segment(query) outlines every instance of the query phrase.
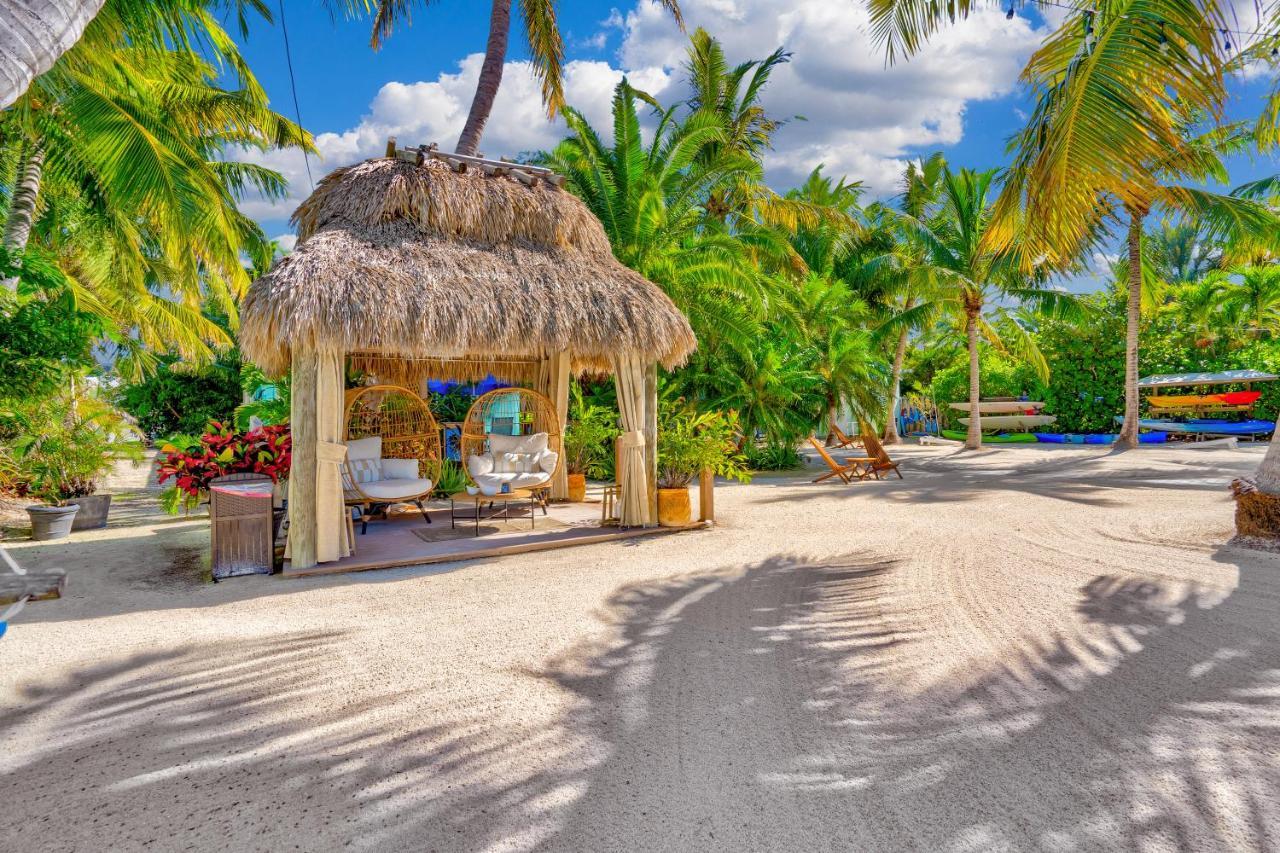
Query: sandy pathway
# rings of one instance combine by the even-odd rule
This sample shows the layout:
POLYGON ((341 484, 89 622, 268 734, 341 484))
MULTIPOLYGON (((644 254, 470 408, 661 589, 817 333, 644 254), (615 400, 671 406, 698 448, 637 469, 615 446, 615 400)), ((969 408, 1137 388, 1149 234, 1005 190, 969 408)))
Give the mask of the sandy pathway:
POLYGON ((73 593, 62 602, 30 608, 0 644, 0 850, 482 850, 697 851, 1280 850, 1280 557, 1231 548, 1229 477, 1255 467, 1263 447, 1235 450, 1004 449, 969 457, 941 448, 903 450, 905 480, 843 487, 784 476, 717 491, 722 526, 713 531, 444 567, 301 581, 259 578, 197 587, 187 563, 206 535, 199 522, 110 531, 91 547, 15 548, 20 560, 69 566, 73 593))

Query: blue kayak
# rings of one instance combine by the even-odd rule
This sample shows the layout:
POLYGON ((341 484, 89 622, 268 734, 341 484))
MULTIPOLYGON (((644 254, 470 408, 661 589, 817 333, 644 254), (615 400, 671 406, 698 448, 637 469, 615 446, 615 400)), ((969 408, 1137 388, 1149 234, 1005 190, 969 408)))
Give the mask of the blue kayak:
MULTIPOLYGON (((1067 444, 1084 444, 1107 445, 1114 443, 1118 438, 1118 434, 1035 433, 1037 441, 1044 443, 1067 444)), ((1159 431, 1139 433, 1139 442, 1144 444, 1165 443, 1168 437, 1167 432, 1159 431)))
MULTIPOLYGON (((1198 419, 1183 421, 1156 419, 1139 419, 1139 425, 1141 429, 1160 431, 1168 433, 1237 436, 1251 436, 1266 435, 1275 431, 1275 421, 1259 420, 1232 421, 1212 419, 1198 419)), ((1123 417, 1116 415, 1116 422, 1123 423, 1123 417)))

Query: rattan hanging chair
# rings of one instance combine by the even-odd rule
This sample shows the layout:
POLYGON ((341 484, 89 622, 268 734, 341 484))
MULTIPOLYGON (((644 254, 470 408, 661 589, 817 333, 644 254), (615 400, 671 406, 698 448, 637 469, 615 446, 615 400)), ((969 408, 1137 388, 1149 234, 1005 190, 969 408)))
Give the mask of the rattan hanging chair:
POLYGON ((344 486, 349 502, 370 505, 401 503, 416 503, 429 523, 430 519, 421 503, 439 480, 442 460, 440 431, 427 403, 410 389, 392 385, 376 385, 351 389, 346 392, 345 439, 349 449, 344 486), (353 459, 357 447, 365 448, 374 443, 360 441, 376 437, 381 440, 376 455, 383 476, 378 480, 364 482, 358 473, 359 460, 353 459), (416 465, 406 465, 411 459, 416 465))
POLYGON ((564 462, 562 434, 558 415, 551 400, 542 393, 530 389, 513 387, 494 390, 477 398, 470 408, 462 428, 459 448, 464 469, 469 479, 480 488, 482 493, 492 494, 499 490, 503 482, 516 489, 531 489, 545 494, 564 462), (545 452, 555 454, 554 462, 545 454, 541 460, 531 459, 526 464, 533 466, 533 471, 505 470, 497 457, 510 447, 520 452, 534 449, 537 456, 540 439, 521 445, 520 438, 531 439, 539 434, 546 434, 545 452), (494 435, 500 437, 502 447, 494 448, 491 439, 494 435), (477 472, 490 465, 498 470, 477 472), (483 461, 473 461, 473 457, 481 457, 483 461))

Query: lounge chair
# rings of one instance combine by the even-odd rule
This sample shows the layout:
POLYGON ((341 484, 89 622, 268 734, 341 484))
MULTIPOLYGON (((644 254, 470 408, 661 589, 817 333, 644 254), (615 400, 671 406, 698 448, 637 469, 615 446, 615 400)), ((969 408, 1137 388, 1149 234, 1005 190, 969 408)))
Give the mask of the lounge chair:
POLYGON ((809 440, 820 456, 826 463, 831 470, 827 473, 821 475, 813 480, 814 484, 833 478, 838 478, 847 484, 856 479, 860 480, 865 479, 872 473, 871 466, 875 459, 868 457, 845 457, 842 462, 838 462, 829 454, 821 441, 815 436, 811 436, 809 440))
POLYGON ((831 435, 838 442, 833 446, 839 449, 855 446, 861 439, 856 437, 851 437, 842 431, 838 424, 833 420, 829 425, 831 435))
POLYGON ((874 475, 876 479, 881 479, 881 472, 892 471, 898 475, 900 479, 904 479, 899 469, 898 464, 889 457, 875 434, 867 425, 862 424, 862 439, 864 447, 870 455, 870 474, 874 475))

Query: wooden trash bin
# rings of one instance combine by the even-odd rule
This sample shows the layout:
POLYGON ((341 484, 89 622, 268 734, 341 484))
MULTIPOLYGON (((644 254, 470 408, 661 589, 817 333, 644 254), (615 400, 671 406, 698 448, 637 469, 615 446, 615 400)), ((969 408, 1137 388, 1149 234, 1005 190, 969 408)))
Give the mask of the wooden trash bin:
POLYGON ((251 574, 270 574, 273 567, 273 536, 272 479, 260 474, 234 474, 212 480, 210 484, 211 569, 214 579, 251 574))

